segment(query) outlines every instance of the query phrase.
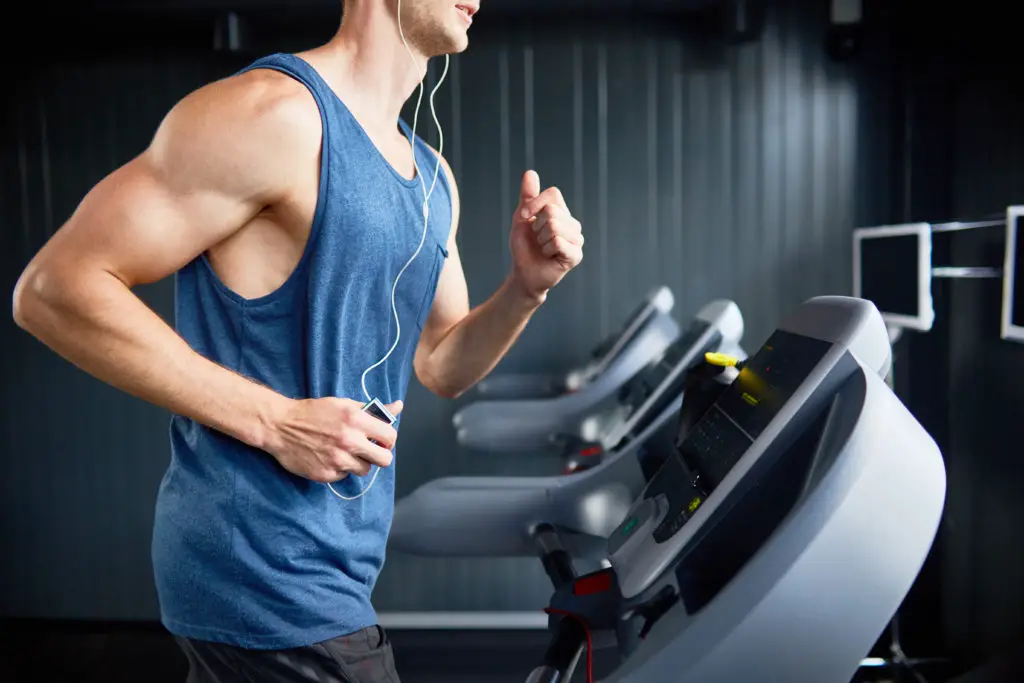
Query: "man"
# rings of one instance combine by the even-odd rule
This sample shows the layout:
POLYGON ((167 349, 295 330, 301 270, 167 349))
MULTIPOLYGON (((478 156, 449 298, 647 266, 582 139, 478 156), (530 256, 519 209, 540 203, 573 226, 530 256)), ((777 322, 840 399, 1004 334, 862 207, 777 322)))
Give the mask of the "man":
POLYGON ((423 204, 439 157, 419 139, 412 149, 399 118, 401 107, 424 76, 428 57, 464 51, 476 0, 346 0, 342 24, 333 40, 306 53, 265 57, 239 73, 190 93, 166 115, 147 150, 99 182, 24 271, 15 289, 14 316, 20 325, 77 366, 110 384, 171 411, 172 460, 158 493, 152 555, 163 623, 175 635, 190 660, 190 681, 397 681, 389 642, 377 624, 369 598, 383 562, 394 502, 393 453, 397 430, 360 410, 368 398, 378 398, 397 416, 411 373, 440 397, 456 397, 488 374, 513 344, 551 289, 582 260, 582 233, 556 188, 541 191, 537 173, 525 173, 509 239, 514 265, 500 289, 471 311, 456 241, 460 202, 451 169, 444 162, 424 220, 423 204), (133 295, 131 288, 175 274, 177 311, 173 330, 133 295))

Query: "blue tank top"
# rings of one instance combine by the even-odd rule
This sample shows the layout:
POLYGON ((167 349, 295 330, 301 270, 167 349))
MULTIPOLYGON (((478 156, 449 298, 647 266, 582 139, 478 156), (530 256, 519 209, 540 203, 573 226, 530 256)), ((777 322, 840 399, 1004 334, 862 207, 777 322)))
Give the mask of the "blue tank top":
MULTIPOLYGON (((395 476, 402 459, 396 451, 392 467, 381 469, 370 491, 356 500, 341 500, 325 485, 289 474, 269 455, 179 415, 171 417, 171 461, 160 486, 156 503, 152 555, 162 622, 172 634, 257 649, 281 649, 322 641, 377 623, 370 597, 383 563, 394 508, 395 476)), ((344 104, 308 63, 295 55, 276 54, 259 59, 243 69, 276 69, 306 85, 321 111, 323 141, 318 202, 305 250, 295 270, 278 290, 257 299, 243 299, 220 281, 203 255, 176 273, 176 331, 200 354, 293 398, 344 397, 364 401, 360 376, 388 351, 397 333, 391 306, 392 282, 421 242, 423 190, 419 178, 407 180, 388 163, 344 104)), ((442 169, 430 201, 429 228, 419 255, 402 276, 394 297, 402 335, 390 358, 367 375, 367 390, 386 404, 404 398, 411 375, 414 352, 444 264, 452 214, 450 189, 442 169)), ((414 152, 428 190, 433 179, 437 156, 419 137, 414 152)), ((343 497, 355 496, 368 486, 374 472, 365 477, 352 476, 333 486, 343 497)), ((407 137, 409 126, 398 122, 407 137)))

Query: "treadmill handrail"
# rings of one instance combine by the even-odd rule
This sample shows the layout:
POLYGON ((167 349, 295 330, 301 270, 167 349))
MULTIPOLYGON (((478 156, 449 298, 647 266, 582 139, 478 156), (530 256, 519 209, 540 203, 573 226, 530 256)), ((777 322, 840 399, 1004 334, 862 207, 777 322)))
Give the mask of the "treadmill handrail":
POLYGON ((618 335, 613 345, 594 362, 587 364, 585 371, 588 377, 594 377, 604 372, 608 366, 636 336, 636 332, 643 326, 656 314, 670 315, 671 311, 674 306, 674 297, 670 289, 663 285, 650 291, 647 295, 639 312, 632 315, 628 320, 627 326, 618 335))
POLYGON ((656 311, 653 303, 647 303, 641 314, 634 319, 623 333, 619 335, 612 347, 595 362, 587 365, 587 375, 592 377, 603 373, 608 366, 621 352, 635 336, 637 331, 651 319, 656 311))

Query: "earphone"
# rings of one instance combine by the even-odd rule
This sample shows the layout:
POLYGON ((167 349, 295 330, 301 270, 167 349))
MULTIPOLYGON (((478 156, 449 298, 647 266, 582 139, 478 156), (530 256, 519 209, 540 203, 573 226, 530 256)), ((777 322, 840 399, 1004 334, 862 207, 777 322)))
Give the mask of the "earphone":
MULTIPOLYGON (((433 120, 438 131, 439 139, 437 158, 433 180, 428 191, 416 159, 416 150, 415 139, 419 113, 424 91, 424 83, 422 79, 419 85, 419 93, 414 111, 413 124, 409 137, 410 143, 413 153, 413 164, 424 194, 422 212, 424 225, 420 240, 416 250, 396 276, 391 293, 391 305, 396 326, 396 337, 386 354, 375 363, 364 370, 361 379, 362 389, 367 401, 373 400, 366 386, 366 375, 385 362, 397 346, 401 335, 401 327, 395 301, 395 295, 400 278, 422 250, 429 224, 429 200, 436 186, 439 173, 444 141, 443 131, 437 116, 434 101, 434 97, 447 75, 450 59, 446 53, 444 70, 438 82, 431 92, 430 105, 433 120)), ((327 483, 328 488, 339 498, 349 501, 358 499, 372 488, 380 471, 379 465, 376 469, 366 488, 354 496, 344 496, 336 491, 331 483, 327 483)), ((402 0, 397 0, 397 13, 399 31, 403 44, 415 66, 416 58, 407 42, 402 29, 401 16, 402 0)))

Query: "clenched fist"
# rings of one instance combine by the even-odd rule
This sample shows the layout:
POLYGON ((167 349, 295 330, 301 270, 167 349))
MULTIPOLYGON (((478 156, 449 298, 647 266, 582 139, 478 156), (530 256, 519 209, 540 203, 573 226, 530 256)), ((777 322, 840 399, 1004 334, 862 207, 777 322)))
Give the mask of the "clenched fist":
POLYGON ((523 177, 519 203, 513 218, 510 244, 514 265, 514 276, 531 296, 541 297, 582 261, 584 240, 581 223, 572 216, 560 191, 555 186, 541 191, 540 180, 537 172, 529 171, 523 177))
MULTIPOLYGON (((263 448, 278 460, 285 469, 294 474, 317 482, 330 483, 341 480, 352 474, 365 477, 370 471, 372 466, 389 467, 393 459, 392 450, 398 437, 395 428, 363 411, 361 403, 349 399, 329 397, 291 401, 283 413, 277 417, 263 448)), ((403 406, 400 401, 386 407, 397 418, 403 406)))

